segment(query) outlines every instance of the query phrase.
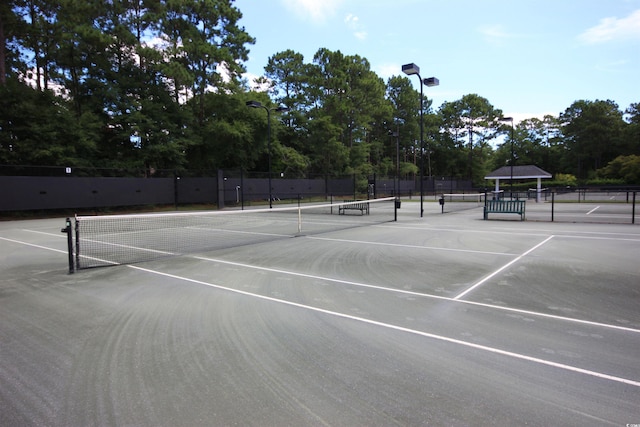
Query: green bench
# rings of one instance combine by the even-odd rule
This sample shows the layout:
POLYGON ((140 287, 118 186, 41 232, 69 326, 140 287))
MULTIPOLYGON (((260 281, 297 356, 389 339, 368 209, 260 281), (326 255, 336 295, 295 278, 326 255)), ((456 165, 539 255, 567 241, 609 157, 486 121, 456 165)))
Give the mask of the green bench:
POLYGON ((521 220, 525 220, 525 207, 526 201, 522 200, 485 200, 484 211, 484 219, 487 220, 489 213, 497 213, 504 214, 509 213, 518 214, 521 216, 521 220))
POLYGON ((340 215, 344 214, 348 210, 359 210, 363 216, 365 214, 368 215, 369 213, 369 203, 365 202, 353 203, 357 201, 346 201, 347 204, 341 205, 338 207, 340 215))

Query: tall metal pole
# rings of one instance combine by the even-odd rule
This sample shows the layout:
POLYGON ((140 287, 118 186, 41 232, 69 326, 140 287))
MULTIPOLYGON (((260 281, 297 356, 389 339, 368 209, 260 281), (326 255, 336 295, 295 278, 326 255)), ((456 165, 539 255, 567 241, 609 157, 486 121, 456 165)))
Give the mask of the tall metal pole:
POLYGON ((270 114, 272 110, 278 112, 284 112, 290 109, 286 107, 279 107, 271 109, 263 105, 257 101, 247 101, 246 106, 253 108, 262 108, 267 111, 268 119, 268 181, 269 191, 268 189, 269 197, 269 207, 272 208, 272 166, 271 143, 271 123, 270 114))
POLYGON ((424 164, 424 125, 423 120, 424 110, 423 87, 423 83, 430 87, 439 85, 439 81, 436 77, 431 77, 424 80, 421 77, 419 73, 420 69, 415 63, 402 65, 402 71, 408 75, 417 75, 420 80, 420 141, 421 157, 420 180, 420 217, 423 217, 423 186, 424 164))
POLYGON ((420 125, 421 157, 420 180, 420 217, 422 218, 424 213, 423 202, 423 187, 424 165, 424 134, 423 115, 424 111, 423 96, 423 81, 418 72, 417 74, 420 80, 420 125))
POLYGON ((511 163, 510 172, 510 189, 511 199, 513 199, 513 182, 514 160, 514 127, 513 118, 511 118, 511 158, 510 165, 511 163))
POLYGON ((273 201, 272 192, 272 172, 271 149, 271 132, 270 109, 266 107, 262 107, 267 111, 268 119, 268 175, 269 197, 269 207, 272 208, 272 199, 273 201))
POLYGON ((396 178, 394 190, 396 198, 400 200, 400 125, 397 125, 396 130, 396 178))
POLYGON ((507 121, 511 122, 511 138, 510 145, 511 149, 510 170, 510 199, 514 198, 513 197, 513 192, 514 158, 514 121, 513 117, 501 117, 498 121, 507 121))

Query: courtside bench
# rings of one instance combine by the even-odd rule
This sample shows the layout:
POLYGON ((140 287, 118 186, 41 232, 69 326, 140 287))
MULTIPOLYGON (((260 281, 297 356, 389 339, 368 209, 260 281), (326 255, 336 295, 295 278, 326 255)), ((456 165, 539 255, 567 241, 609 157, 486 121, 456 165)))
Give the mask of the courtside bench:
POLYGON ((485 200, 484 211, 484 219, 487 220, 489 213, 497 213, 504 214, 509 213, 518 214, 521 216, 521 220, 525 220, 525 207, 526 201, 522 200, 485 200))
POLYGON ((340 216, 344 214, 349 210, 357 210, 361 212, 361 215, 369 215, 369 203, 365 202, 353 203, 357 201, 345 201, 350 204, 341 205, 338 207, 340 216))

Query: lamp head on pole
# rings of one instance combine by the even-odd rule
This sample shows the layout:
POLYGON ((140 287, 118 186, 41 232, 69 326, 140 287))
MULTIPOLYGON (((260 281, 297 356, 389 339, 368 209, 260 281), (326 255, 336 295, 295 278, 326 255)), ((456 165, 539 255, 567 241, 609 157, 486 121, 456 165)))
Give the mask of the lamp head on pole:
POLYGON ((405 74, 410 75, 419 74, 420 70, 420 68, 415 64, 413 63, 409 63, 411 64, 406 64, 402 66, 402 70, 405 74))
POLYGON ((499 121, 512 122, 513 124, 513 117, 503 117, 499 118, 499 121))
POLYGON ((280 106, 282 107, 278 107, 273 111, 280 112, 286 112, 290 110, 288 107, 280 106))
POLYGON ((439 84, 439 79, 435 77, 431 77, 429 78, 425 78, 423 81, 424 84, 428 87, 438 86, 439 84))
POLYGON ((247 107, 256 108, 261 108, 262 106, 262 105, 259 101, 255 101, 254 100, 250 101, 247 101, 246 104, 247 107))

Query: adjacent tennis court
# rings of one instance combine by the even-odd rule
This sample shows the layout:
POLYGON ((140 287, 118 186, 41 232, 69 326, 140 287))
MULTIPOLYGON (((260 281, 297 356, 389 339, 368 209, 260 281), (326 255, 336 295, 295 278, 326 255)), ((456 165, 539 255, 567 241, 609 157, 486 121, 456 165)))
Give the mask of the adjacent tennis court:
MULTIPOLYGON (((0 283, 0 425, 436 425, 623 425, 640 423, 640 268, 640 228, 630 224, 592 224, 527 220, 483 220, 482 206, 442 213, 438 203, 426 203, 424 217, 420 219, 417 201, 403 202, 395 220, 373 221, 374 213, 349 212, 303 221, 303 225, 341 221, 370 221, 330 231, 282 233, 272 238, 158 257, 144 262, 87 269, 68 275, 64 219, 0 222, 0 283)), ((199 222, 186 226, 200 235, 219 235, 199 222)), ((267 233, 260 225, 236 231, 267 233)), ((527 205, 527 219, 537 210, 527 205)))

